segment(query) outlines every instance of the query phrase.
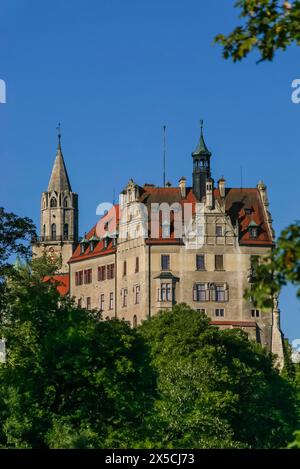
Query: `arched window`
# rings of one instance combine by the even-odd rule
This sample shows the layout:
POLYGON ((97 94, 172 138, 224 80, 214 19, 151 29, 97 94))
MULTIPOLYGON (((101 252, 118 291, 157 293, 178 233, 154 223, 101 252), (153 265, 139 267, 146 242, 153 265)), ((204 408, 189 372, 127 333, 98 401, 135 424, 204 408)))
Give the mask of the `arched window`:
POLYGON ((50 201, 50 207, 52 208, 57 207, 57 199, 54 197, 52 197, 50 201))
POLYGON ((65 197, 63 203, 63 205, 66 209, 68 206, 68 199, 69 198, 65 197))
POLYGON ((43 228, 43 232, 42 236, 45 237, 46 235, 46 226, 44 223, 43 228))
POLYGON ((51 226, 51 238, 52 240, 56 240, 56 225, 54 222, 51 226))
POLYGON ((133 318, 133 328, 136 328, 137 326, 137 315, 134 315, 133 318))
POLYGON ((68 225, 66 222, 64 225, 64 239, 68 239, 69 233, 68 229, 68 225))

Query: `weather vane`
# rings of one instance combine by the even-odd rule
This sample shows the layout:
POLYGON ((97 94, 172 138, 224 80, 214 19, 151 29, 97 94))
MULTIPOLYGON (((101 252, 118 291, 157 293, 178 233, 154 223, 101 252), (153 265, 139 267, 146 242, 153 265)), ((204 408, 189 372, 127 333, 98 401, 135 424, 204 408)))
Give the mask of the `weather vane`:
POLYGON ((59 122, 56 128, 58 135, 58 139, 60 144, 61 134, 61 123, 59 122))

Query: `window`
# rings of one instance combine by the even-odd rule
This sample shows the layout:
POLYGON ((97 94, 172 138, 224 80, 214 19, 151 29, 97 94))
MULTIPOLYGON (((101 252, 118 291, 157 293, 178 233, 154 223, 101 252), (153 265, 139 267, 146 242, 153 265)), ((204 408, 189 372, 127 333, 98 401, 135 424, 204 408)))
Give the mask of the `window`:
POLYGON ((91 309, 91 298, 89 297, 87 297, 86 304, 86 309, 89 310, 91 309))
POLYGON ((63 203, 63 205, 66 209, 68 206, 68 201, 67 197, 65 197, 63 203))
POLYGON ((82 285, 83 281, 83 271, 77 271, 79 272, 75 272, 75 284, 76 286, 81 285, 82 285))
POLYGON ((225 285, 216 285, 215 288, 215 301, 226 301, 226 292, 225 285))
POLYGON ((106 278, 106 266, 102 266, 98 267, 98 281, 104 281, 106 278))
POLYGON ((82 243, 80 245, 80 250, 81 254, 84 254, 85 249, 85 245, 86 244, 82 243))
POLYGON ((68 228, 68 224, 66 222, 64 225, 64 239, 68 239, 69 232, 68 228))
POLYGON ((139 257, 136 257, 135 264, 135 273, 138 273, 139 271, 139 257))
POLYGON ((138 285, 136 285, 135 290, 135 304, 139 304, 140 302, 140 286, 138 285))
POLYGON ((51 226, 51 238, 52 240, 56 240, 56 225, 54 222, 51 226))
POLYGON ((53 208, 57 207, 57 199, 54 197, 52 197, 50 201, 50 207, 53 208))
POLYGON ((107 265, 107 279, 113 279, 114 277, 114 264, 111 264, 107 265))
POLYGON ((79 298, 77 304, 78 308, 82 308, 82 298, 79 298))
POLYGON ((100 310, 101 312, 104 311, 104 294, 100 294, 100 310))
POLYGON ((215 309, 215 316, 218 317, 224 317, 225 315, 225 310, 222 308, 219 308, 215 309))
POLYGON ((196 311, 201 314, 205 314, 206 312, 207 311, 203 308, 199 308, 201 309, 197 309, 196 311))
POLYGON ((161 258, 161 269, 164 270, 170 270, 170 255, 162 255, 161 258))
POLYGON ((121 306, 126 307, 127 307, 127 300, 128 292, 127 288, 125 288, 122 290, 123 296, 123 305, 121 306))
POLYGON ((216 236, 219 237, 223 236, 223 230, 222 225, 216 225, 216 236))
POLYGON ((252 309, 251 311, 251 315, 253 318, 257 318, 260 317, 260 311, 256 309, 252 309))
POLYGON ((126 276, 127 274, 127 263, 125 260, 123 263, 123 276, 126 276))
POLYGON ((223 259, 223 255, 215 255, 215 270, 224 270, 223 259))
POLYGON ((205 257, 202 253, 201 255, 196 255, 196 269, 199 270, 205 270, 205 257))
POLYGON ((133 318, 133 328, 136 328, 137 326, 137 315, 134 315, 133 318))
POLYGON ((84 283, 87 284, 91 283, 92 281, 92 269, 87 269, 85 270, 84 271, 84 283))
POLYGON ((208 299, 208 290, 205 283, 198 283, 194 285, 193 294, 193 300, 196 301, 207 301, 208 299))
POLYGON ((171 301, 171 284, 169 283, 162 283, 159 292, 159 301, 163 302, 167 301, 171 301))
POLYGON ((114 306, 114 296, 113 292, 110 292, 109 295, 109 310, 112 310, 114 306))
POLYGON ((256 226, 253 226, 249 228, 249 233, 250 239, 257 239, 258 235, 258 231, 256 226))
POLYGON ((46 226, 44 223, 43 228, 43 237, 47 236, 46 235, 46 226))

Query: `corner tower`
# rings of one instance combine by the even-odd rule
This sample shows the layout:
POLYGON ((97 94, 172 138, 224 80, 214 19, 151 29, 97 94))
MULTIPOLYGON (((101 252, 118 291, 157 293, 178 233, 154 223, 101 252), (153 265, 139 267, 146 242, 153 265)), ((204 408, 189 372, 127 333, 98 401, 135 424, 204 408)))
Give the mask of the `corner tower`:
POLYGON ((210 161, 211 153, 208 149, 205 143, 203 135, 203 122, 201 119, 201 129, 199 142, 196 149, 192 154, 193 160, 193 190, 194 194, 200 202, 206 194, 206 184, 207 180, 211 178, 210 161))
POLYGON ((61 258, 61 273, 68 272, 69 268, 67 263, 74 250, 78 240, 78 195, 72 191, 70 182, 64 160, 61 147, 61 137, 60 128, 58 128, 58 144, 54 163, 47 191, 42 193, 41 201, 40 232, 40 236, 37 241, 33 244, 33 254, 39 256, 46 252, 54 259, 61 258))

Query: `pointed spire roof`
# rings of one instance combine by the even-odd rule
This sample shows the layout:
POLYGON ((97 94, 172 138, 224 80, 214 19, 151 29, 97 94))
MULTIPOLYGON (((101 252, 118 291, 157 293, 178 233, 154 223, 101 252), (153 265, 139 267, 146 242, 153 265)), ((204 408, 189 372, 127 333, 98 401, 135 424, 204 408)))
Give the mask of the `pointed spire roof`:
POLYGON ((192 154, 192 156, 197 156, 202 154, 205 155, 211 156, 211 152, 208 149, 205 143, 203 135, 203 120, 201 120, 200 123, 201 129, 200 133, 200 137, 199 142, 195 150, 192 154))
POLYGON ((71 192, 72 191, 68 175, 63 157, 61 146, 61 142, 60 125, 58 128, 58 145, 56 153, 56 156, 49 183, 48 188, 48 192, 54 191, 58 192, 67 191, 71 192))

